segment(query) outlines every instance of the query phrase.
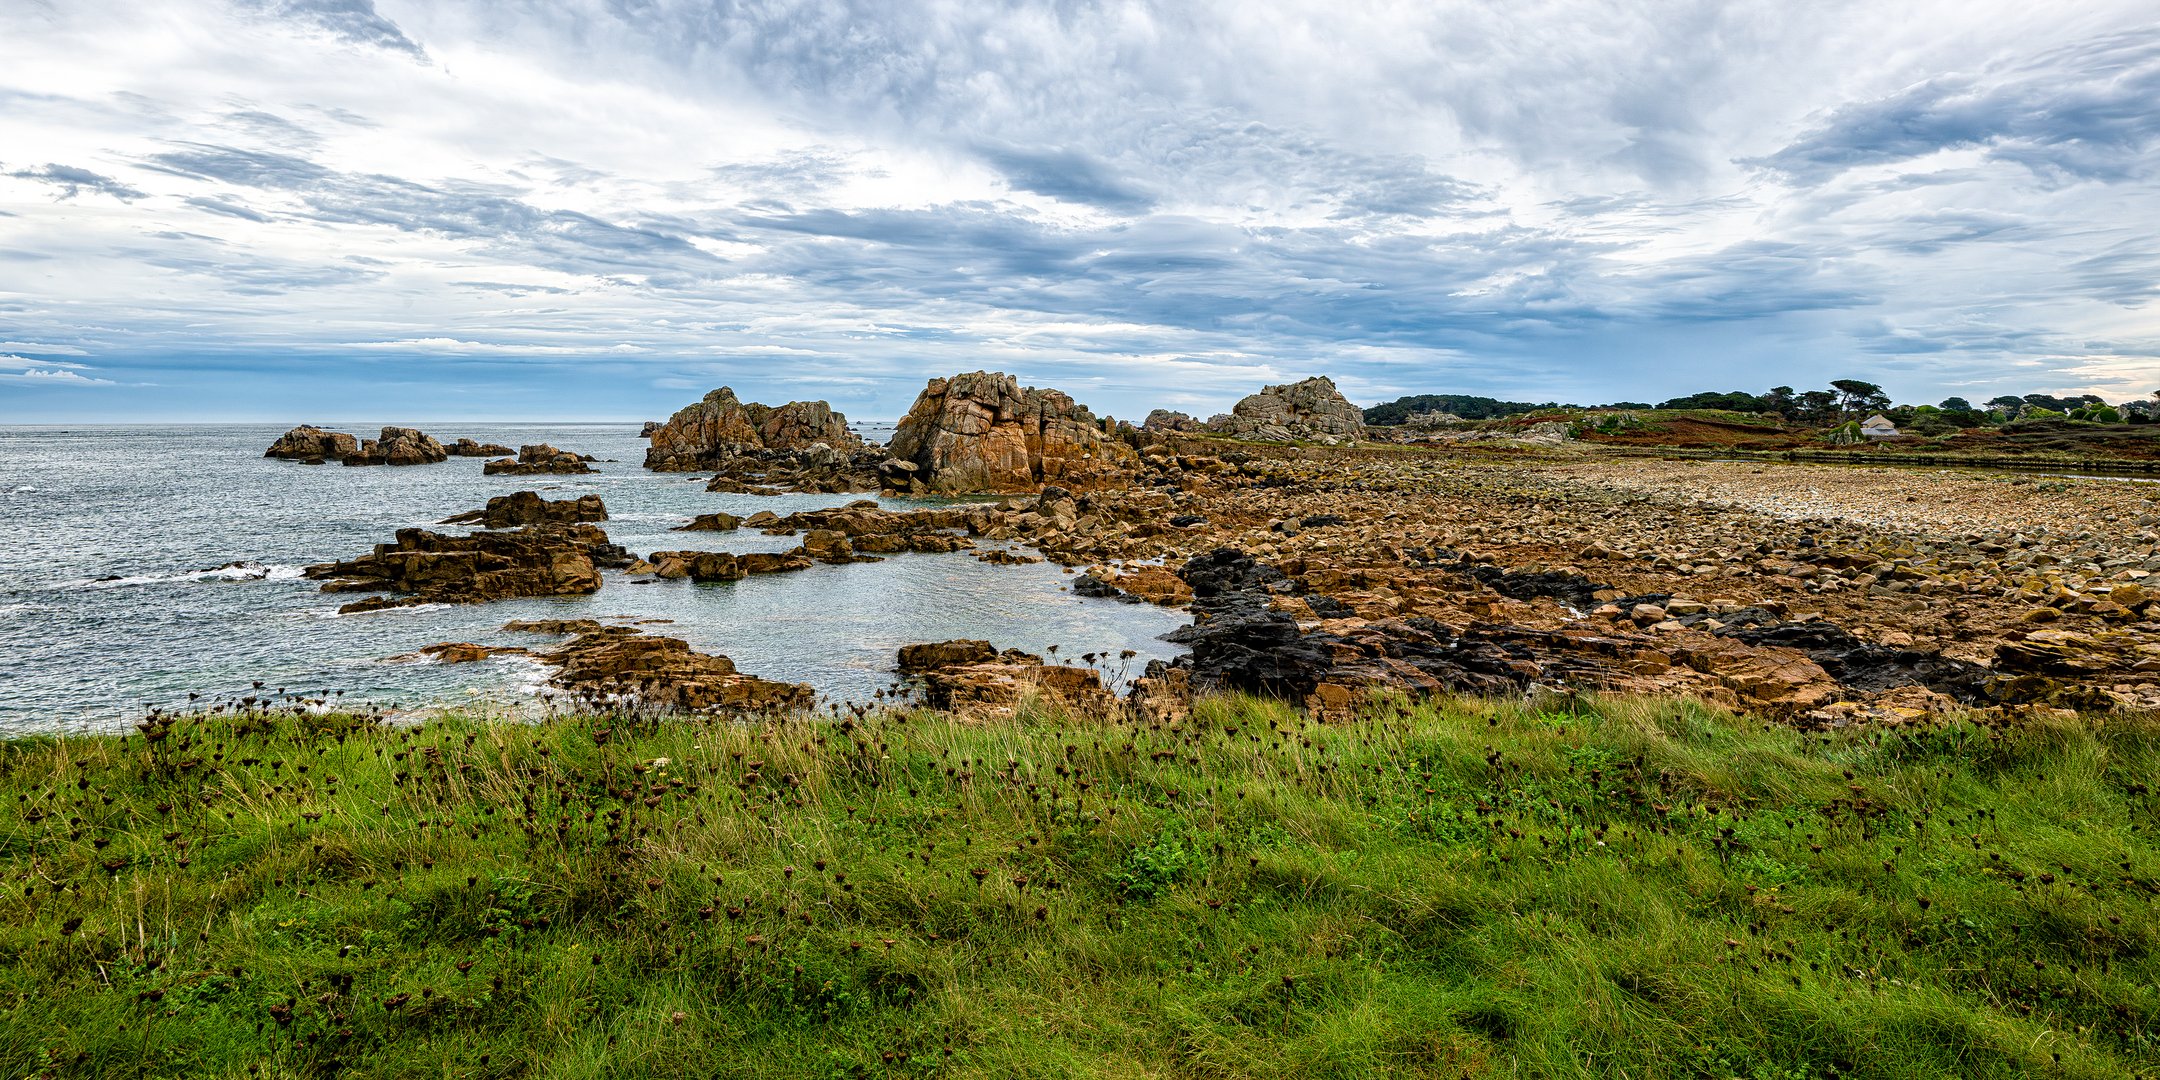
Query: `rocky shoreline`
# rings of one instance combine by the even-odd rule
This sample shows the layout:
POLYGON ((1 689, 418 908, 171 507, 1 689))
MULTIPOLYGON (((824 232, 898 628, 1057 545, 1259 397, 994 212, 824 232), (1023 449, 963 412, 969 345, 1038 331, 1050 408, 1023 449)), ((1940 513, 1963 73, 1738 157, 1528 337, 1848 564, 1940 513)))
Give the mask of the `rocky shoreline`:
MULTIPOLYGON (((408 529, 368 558, 309 568, 331 590, 391 591, 347 609, 596 591, 608 566, 657 577, 720 582, 904 553, 973 550, 986 562, 1055 561, 1070 570, 1075 594, 1189 609, 1195 622, 1172 638, 1192 650, 1174 664, 1156 663, 1118 699, 1039 659, 984 643, 943 667, 903 661, 897 671, 940 707, 1010 709, 1025 685, 1075 705, 1174 717, 1193 693, 1230 690, 1287 698, 1324 717, 1352 713, 1375 692, 1500 694, 1614 692, 1690 695, 1803 726, 1902 722, 1949 710, 2160 708, 2160 580, 2160 488, 1973 474, 1659 460, 1484 441, 1398 447, 1364 441, 1353 411, 1324 379, 1265 389, 1208 426, 1158 411, 1143 428, 1099 418, 1067 396, 983 371, 930 382, 885 449, 862 443, 823 402, 745 405, 724 387, 651 429, 647 467, 713 469, 712 489, 1006 494, 999 502, 897 512, 868 499, 793 515, 703 513, 683 530, 753 529, 802 541, 787 552, 659 551, 638 559, 613 547, 596 525, 606 510, 519 493, 452 520, 489 526, 465 538, 408 529)), ((294 454, 341 450, 335 434, 299 428, 279 444, 294 454)))

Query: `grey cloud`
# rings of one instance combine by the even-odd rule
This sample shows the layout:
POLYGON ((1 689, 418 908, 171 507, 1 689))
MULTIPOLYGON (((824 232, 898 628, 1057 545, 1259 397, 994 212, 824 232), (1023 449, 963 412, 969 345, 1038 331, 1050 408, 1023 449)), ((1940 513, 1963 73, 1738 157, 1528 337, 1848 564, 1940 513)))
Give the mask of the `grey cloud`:
POLYGON ((261 223, 267 223, 273 219, 269 216, 245 206, 221 199, 203 196, 190 196, 183 200, 185 204, 210 213, 261 223))
POLYGON ((107 195, 123 201, 131 201, 147 197, 143 191, 110 177, 82 168, 57 164, 48 164, 41 167, 16 170, 4 174, 12 177, 45 183, 61 189, 58 198, 73 199, 85 192, 107 195))
POLYGON ((2152 155, 2160 128, 2160 36, 2147 31, 2101 36, 1985 75, 1951 74, 1929 79, 1887 97, 1838 107, 1819 125, 1772 155, 1749 162, 1778 172, 1799 183, 1819 183, 1854 167, 1910 160, 1945 149, 1985 148, 1991 158, 2023 165, 2039 173, 2114 182, 2152 175, 2152 155))
POLYGON ((976 153, 1004 175, 1013 188, 1126 214, 1144 212, 1155 204, 1154 196, 1087 154, 1067 148, 1043 149, 978 144, 976 153))
POLYGON ((372 0, 257 0, 256 6, 267 13, 317 27, 348 43, 407 53, 423 60, 426 53, 393 22, 379 13, 372 0))
POLYGON ((299 157, 267 151, 255 151, 203 143, 181 143, 182 149, 152 155, 143 163, 144 167, 178 176, 272 190, 290 190, 316 184, 329 176, 329 170, 299 157))

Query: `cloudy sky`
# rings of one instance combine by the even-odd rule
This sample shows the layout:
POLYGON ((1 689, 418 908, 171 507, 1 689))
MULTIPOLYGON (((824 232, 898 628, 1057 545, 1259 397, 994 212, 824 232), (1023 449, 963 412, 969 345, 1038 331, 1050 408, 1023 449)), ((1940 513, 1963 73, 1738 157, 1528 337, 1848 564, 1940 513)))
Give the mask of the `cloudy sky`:
POLYGON ((1000 3, 984 0, 8 0, 0 5, 0 420, 654 418, 722 382, 763 401, 824 397, 857 417, 896 417, 929 375, 1000 368, 1126 417, 1158 405, 1212 413, 1262 384, 1327 373, 1361 404, 1424 391, 1595 402, 1870 377, 1905 402, 2039 390, 2140 398, 2160 386, 2160 21, 2151 2, 1531 0, 1232 0, 1000 3))

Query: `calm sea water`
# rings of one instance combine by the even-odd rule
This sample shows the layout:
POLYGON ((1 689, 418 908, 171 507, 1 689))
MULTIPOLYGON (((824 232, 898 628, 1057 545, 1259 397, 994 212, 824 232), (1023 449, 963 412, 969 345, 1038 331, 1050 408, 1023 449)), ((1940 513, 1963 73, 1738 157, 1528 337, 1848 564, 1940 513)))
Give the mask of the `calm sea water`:
MULTIPOLYGON (((502 657, 474 664, 390 663, 385 659, 439 641, 542 645, 554 640, 499 631, 511 619, 592 617, 668 620, 649 628, 735 659, 741 671, 810 684, 832 699, 862 701, 890 683, 895 650, 902 644, 967 636, 1038 652, 1055 643, 1063 656, 1133 649, 1132 669, 1179 651, 1157 638, 1184 621, 1176 612, 1070 595, 1070 576, 1054 565, 990 566, 963 554, 914 554, 723 584, 637 583, 616 572, 594 596, 403 609, 340 617, 334 609, 354 597, 325 594, 298 574, 302 566, 361 555, 405 526, 428 525, 514 490, 534 489, 551 499, 598 493, 610 509, 609 537, 641 555, 662 549, 779 550, 798 541, 745 530, 727 534, 670 532, 699 512, 789 511, 841 504, 863 496, 709 494, 691 475, 649 473, 641 467, 644 441, 624 425, 429 425, 445 443, 459 435, 512 446, 543 441, 600 457, 596 476, 484 478, 480 458, 411 467, 307 466, 260 457, 282 426, 0 427, 0 733, 99 730, 133 722, 146 705, 179 706, 192 691, 210 697, 247 693, 257 679, 272 689, 345 691, 348 697, 414 708, 480 702, 512 708, 534 701, 545 673, 530 661, 502 657)), ((382 423, 344 422, 331 428, 370 436, 382 423)))

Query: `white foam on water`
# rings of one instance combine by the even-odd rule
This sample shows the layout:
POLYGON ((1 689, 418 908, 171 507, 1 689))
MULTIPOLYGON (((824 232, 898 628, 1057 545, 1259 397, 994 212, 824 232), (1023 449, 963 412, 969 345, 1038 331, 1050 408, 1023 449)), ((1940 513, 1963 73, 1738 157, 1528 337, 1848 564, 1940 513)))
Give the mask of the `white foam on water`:
POLYGON ((63 583, 65 588, 106 589, 145 585, 205 582, 272 581, 295 580, 303 577, 304 567, 246 561, 202 570, 117 576, 101 579, 85 579, 63 583))
POLYGON ((369 611, 342 613, 335 608, 316 609, 313 613, 318 619, 336 619, 340 618, 447 610, 454 605, 439 603, 425 603, 414 605, 382 608, 369 611))

